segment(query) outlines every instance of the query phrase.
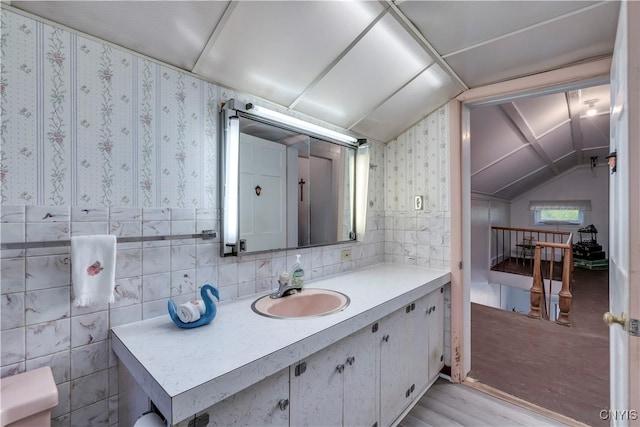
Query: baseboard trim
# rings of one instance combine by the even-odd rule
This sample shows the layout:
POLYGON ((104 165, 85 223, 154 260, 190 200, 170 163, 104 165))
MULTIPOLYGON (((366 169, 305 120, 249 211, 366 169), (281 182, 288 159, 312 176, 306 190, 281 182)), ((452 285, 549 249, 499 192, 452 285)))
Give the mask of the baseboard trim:
POLYGON ((589 427, 588 425, 572 418, 547 409, 497 389, 491 386, 482 383, 472 378, 468 377, 462 382, 462 384, 495 397, 523 408, 555 420, 568 426, 585 427, 589 427))

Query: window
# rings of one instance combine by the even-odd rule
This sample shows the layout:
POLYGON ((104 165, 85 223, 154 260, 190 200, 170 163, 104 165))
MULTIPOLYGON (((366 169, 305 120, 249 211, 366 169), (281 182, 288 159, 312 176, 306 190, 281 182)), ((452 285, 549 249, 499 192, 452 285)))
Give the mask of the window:
POLYGON ((532 221, 534 225, 545 224, 563 224, 580 225, 584 223, 585 212, 591 210, 591 206, 590 201, 532 201, 529 205, 529 210, 533 213, 532 221))

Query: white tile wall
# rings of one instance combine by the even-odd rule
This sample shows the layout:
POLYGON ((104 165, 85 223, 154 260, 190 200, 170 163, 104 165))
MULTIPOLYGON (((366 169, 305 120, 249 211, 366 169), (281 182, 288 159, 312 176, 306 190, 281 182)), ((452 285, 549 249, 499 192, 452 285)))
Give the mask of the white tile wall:
MULTIPOLYGON (((115 303, 80 308, 72 306, 73 292, 71 283, 69 247, 62 247, 64 253, 49 255, 22 255, 2 259, 1 327, 2 349, 2 377, 45 365, 52 366, 61 401, 55 412, 55 425, 86 425, 85 416, 99 424, 117 420, 117 360, 110 360, 109 327, 167 314, 167 302, 170 297, 178 304, 197 297, 201 284, 210 283, 219 288, 222 300, 250 295, 277 287, 277 277, 284 269, 291 270, 297 252, 302 253, 308 279, 317 278, 383 261, 384 233, 376 228, 383 223, 381 212, 372 212, 366 242, 292 251, 283 251, 238 257, 219 258, 219 239, 214 242, 190 239, 161 242, 164 246, 148 247, 140 243, 118 244, 116 268, 115 303), (340 251, 347 247, 352 249, 353 262, 340 262, 340 251), (103 408, 108 414, 98 414, 103 408)), ((210 210, 180 209, 174 216, 171 209, 144 208, 131 210, 88 208, 86 214, 84 209, 73 209, 71 216, 55 214, 59 221, 44 224, 64 225, 71 229, 79 225, 92 224, 91 219, 98 219, 112 230, 141 230, 146 218, 150 218, 147 223, 163 223, 167 234, 174 230, 184 231, 196 226, 196 220, 212 229, 219 229, 216 213, 210 210), (80 218, 77 223, 70 218, 80 218)), ((32 217, 47 216, 47 207, 29 207, 32 217)), ((20 206, 2 205, 2 212, 20 211, 20 206)), ((5 215, 6 219, 26 221, 29 216, 5 215)))
MULTIPOLYGON (((385 146, 384 168, 385 186, 384 249, 385 261, 404 264, 425 266, 436 270, 450 270, 451 219, 448 195, 449 183, 449 162, 448 107, 446 106, 434 112, 385 146), (413 198, 416 194, 424 197, 424 210, 413 210, 413 198)), ((445 297, 445 364, 450 366, 450 291, 447 286, 445 297)))

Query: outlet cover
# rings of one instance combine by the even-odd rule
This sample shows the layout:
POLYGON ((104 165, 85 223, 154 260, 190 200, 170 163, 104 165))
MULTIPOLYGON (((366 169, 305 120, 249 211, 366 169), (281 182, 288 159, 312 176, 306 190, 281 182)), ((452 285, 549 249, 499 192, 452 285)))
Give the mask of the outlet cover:
POLYGON ((345 249, 341 251, 341 261, 344 262, 351 261, 352 257, 352 253, 351 249, 345 249))
POLYGON ((414 199, 414 209, 417 210, 423 210, 423 196, 421 195, 416 195, 414 199))

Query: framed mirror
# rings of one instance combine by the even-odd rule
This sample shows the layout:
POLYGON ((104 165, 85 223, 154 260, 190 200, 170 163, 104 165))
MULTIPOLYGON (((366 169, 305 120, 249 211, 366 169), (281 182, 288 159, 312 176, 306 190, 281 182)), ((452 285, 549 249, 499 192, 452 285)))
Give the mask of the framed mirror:
POLYGON ((222 256, 334 244, 356 239, 356 207, 356 155, 358 146, 363 141, 284 115, 249 104, 240 107, 233 99, 223 106, 222 117, 224 125, 220 172, 224 186, 221 192, 222 226, 221 252, 222 256))

